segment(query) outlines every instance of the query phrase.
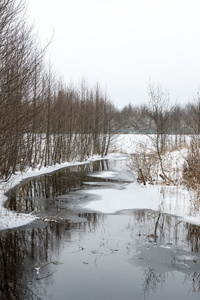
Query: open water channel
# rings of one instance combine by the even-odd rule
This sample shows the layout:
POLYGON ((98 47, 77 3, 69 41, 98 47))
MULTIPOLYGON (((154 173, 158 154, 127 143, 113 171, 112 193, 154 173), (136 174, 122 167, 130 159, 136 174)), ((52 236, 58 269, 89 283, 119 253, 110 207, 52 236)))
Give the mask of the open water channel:
POLYGON ((23 182, 9 193, 9 200, 7 204, 13 209, 28 213, 34 210, 39 219, 27 226, 0 232, 0 300, 18 299, 29 300, 33 299, 78 300, 100 300, 181 299, 200 299, 200 227, 186 223, 174 216, 146 210, 135 210, 123 211, 112 214, 100 214, 85 210, 83 203, 93 200, 92 196, 84 194, 81 190, 97 187, 115 189, 123 183, 128 184, 131 176, 122 176, 117 180, 93 177, 91 173, 107 170, 113 170, 120 173, 120 161, 113 161, 98 161, 88 164, 66 168, 54 173, 33 178, 23 182))

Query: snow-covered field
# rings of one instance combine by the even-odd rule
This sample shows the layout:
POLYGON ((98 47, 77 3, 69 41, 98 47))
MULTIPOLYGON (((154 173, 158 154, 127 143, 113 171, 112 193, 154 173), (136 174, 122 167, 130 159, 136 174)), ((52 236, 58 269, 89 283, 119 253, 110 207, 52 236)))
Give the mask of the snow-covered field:
MULTIPOLYGON (((101 189, 89 190, 86 192, 98 196, 98 199, 84 204, 84 209, 97 212, 106 213, 116 213, 114 212, 130 209, 147 209, 159 211, 165 213, 175 215, 191 223, 200 224, 200 214, 198 208, 194 204, 196 199, 195 197, 195 193, 188 192, 184 186, 179 184, 182 181, 181 176, 182 176, 181 172, 184 160, 187 154, 187 149, 183 147, 178 150, 167 153, 165 159, 169 168, 168 172, 177 179, 177 186, 166 186, 162 184, 158 185, 141 185, 136 182, 132 182, 128 184, 124 184, 121 189, 101 189)), ((8 183, 2 182, 0 185, 0 229, 12 228, 25 225, 35 219, 34 215, 17 214, 4 208, 3 204, 6 199, 5 192, 19 183, 23 179, 43 174, 52 172, 64 167, 86 163, 84 162, 79 162, 75 163, 67 163, 47 168, 42 168, 39 170, 28 170, 26 173, 13 175, 8 183)), ((111 153, 107 156, 113 159, 118 159, 123 157, 123 153, 130 154, 134 152, 139 151, 141 144, 149 144, 148 136, 138 135, 126 134, 128 135, 119 135, 112 144, 111 153)), ((113 177, 117 176, 117 172, 109 172, 96 174, 100 177, 113 177)), ((87 161, 102 159, 99 157, 94 157, 87 161)), ((126 164, 123 168, 127 169, 126 164)))

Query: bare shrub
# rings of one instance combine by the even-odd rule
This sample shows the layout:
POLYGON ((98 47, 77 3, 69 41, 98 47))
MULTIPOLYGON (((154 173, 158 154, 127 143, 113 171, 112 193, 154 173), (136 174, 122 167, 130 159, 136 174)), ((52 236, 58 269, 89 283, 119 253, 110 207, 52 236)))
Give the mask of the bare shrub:
POLYGON ((183 178, 184 182, 187 187, 190 197, 190 204, 191 202, 190 211, 190 215, 194 215, 200 211, 200 156, 199 141, 197 136, 194 136, 191 140, 189 151, 183 165, 183 178))
POLYGON ((193 188, 197 188, 197 187, 200 182, 200 155, 199 142, 193 137, 191 141, 189 151, 184 163, 183 168, 183 178, 188 186, 192 187, 193 188))
POLYGON ((155 154, 149 150, 146 144, 140 144, 137 151, 131 155, 132 157, 132 163, 131 168, 137 175, 137 180, 142 183, 146 184, 146 182, 152 184, 157 180, 158 172, 158 168, 157 170, 158 164, 158 160, 155 154))
POLYGON ((173 146, 173 138, 166 146, 166 151, 159 156, 152 142, 151 136, 145 141, 136 143, 134 151, 131 155, 132 159, 132 163, 131 167, 133 171, 137 174, 139 182, 147 182, 153 184, 164 183, 168 185, 176 185, 182 182, 182 168, 183 160, 185 156, 185 152, 182 152, 183 149, 179 149, 178 159, 177 156, 177 150, 172 152, 173 146))

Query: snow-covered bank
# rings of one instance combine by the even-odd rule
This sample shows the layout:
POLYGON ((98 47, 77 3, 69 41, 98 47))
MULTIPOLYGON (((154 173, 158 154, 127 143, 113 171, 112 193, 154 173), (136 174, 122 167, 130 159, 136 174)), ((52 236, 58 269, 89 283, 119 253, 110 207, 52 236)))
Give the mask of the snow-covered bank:
MULTIPOLYGON (((89 162, 97 160, 102 160, 103 158, 99 156, 95 156, 85 161, 81 162, 68 163, 68 162, 61 164, 56 164, 55 166, 47 167, 48 168, 43 167, 39 169, 35 169, 35 170, 30 169, 26 172, 22 173, 20 172, 16 172, 16 174, 11 176, 11 177, 8 182, 1 181, 0 186, 0 230, 5 229, 18 227, 26 225, 35 220, 37 218, 32 214, 23 214, 21 213, 17 214, 16 212, 8 210, 3 206, 7 198, 5 195, 5 193, 20 183, 22 180, 50 173, 66 167, 79 165, 87 163, 91 163, 89 162)), ((117 157, 117 155, 114 156, 117 157)))

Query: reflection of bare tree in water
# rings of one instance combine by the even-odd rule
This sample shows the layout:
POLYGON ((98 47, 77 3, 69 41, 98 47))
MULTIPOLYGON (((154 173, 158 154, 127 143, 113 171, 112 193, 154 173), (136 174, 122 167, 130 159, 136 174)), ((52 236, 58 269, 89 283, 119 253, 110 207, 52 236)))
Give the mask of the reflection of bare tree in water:
POLYGON ((185 282, 183 283, 187 283, 188 281, 191 282, 191 288, 190 292, 193 294, 199 295, 200 293, 200 274, 196 272, 192 273, 188 275, 185 276, 185 282))
MULTIPOLYGON (((165 273, 157 273, 152 269, 145 269, 144 274, 144 281, 143 285, 144 297, 145 297, 151 293, 151 292, 156 293, 158 290, 159 289, 161 290, 165 283, 166 278, 167 274, 165 273)), ((190 283, 190 287, 191 287, 188 293, 190 293, 193 295, 197 295, 197 297, 200 293, 200 274, 196 272, 192 272, 192 273, 185 275, 184 284, 190 283)))
POLYGON ((44 228, 39 230, 18 231, 9 231, 1 233, 0 242, 0 288, 0 298, 8 300, 13 299, 40 299, 39 294, 36 287, 35 278, 36 274, 34 268, 35 263, 42 261, 46 261, 48 254, 46 246, 47 241, 43 238, 48 235, 48 228, 44 228))
POLYGON ((84 231, 90 231, 88 232, 94 231, 99 227, 101 226, 104 221, 105 217, 103 214, 89 213, 79 213, 79 217, 88 219, 86 220, 88 221, 84 223, 80 226, 84 227, 84 231))
MULTIPOLYGON (((169 252, 171 247, 175 249, 179 249, 179 247, 185 249, 186 241, 188 245, 188 249, 186 253, 194 252, 199 253, 200 249, 200 227, 198 226, 186 223, 178 219, 174 216, 163 214, 160 212, 153 212, 142 210, 133 211, 127 228, 133 241, 137 239, 137 243, 133 244, 137 249, 137 244, 145 249, 151 249, 150 245, 154 245, 155 247, 168 246, 169 252)), ((148 267, 145 263, 145 256, 138 257, 139 265, 144 267, 143 289, 145 297, 151 292, 155 293, 164 286, 168 270, 162 273, 153 267, 148 267)), ((190 292, 197 295, 200 295, 200 271, 196 268, 187 270, 187 272, 192 271, 185 276, 185 280, 191 288, 190 292)), ((190 261, 197 267, 197 261, 194 260, 190 261)), ((166 266, 161 263, 159 266, 160 270, 166 266)), ((161 247, 159 251, 163 251, 161 247)), ((150 253, 148 257, 151 257, 150 253)), ((173 271, 173 265, 172 267, 172 273, 173 271)))
POLYGON ((163 214, 161 212, 153 211, 152 212, 145 210, 134 210, 132 213, 132 217, 129 223, 128 229, 130 232, 131 236, 142 236, 146 240, 152 242, 163 244, 167 243, 171 243, 176 244, 180 238, 183 239, 184 230, 180 230, 180 222, 177 221, 177 218, 169 215, 163 214))
MULTIPOLYGON (((84 233, 85 224, 88 224, 88 228, 96 228, 101 221, 102 217, 95 214, 85 215, 83 216, 88 218, 88 223, 51 223, 35 229, 35 228, 5 231, 0 233, 0 300, 23 299, 42 299, 42 296, 45 292, 46 286, 52 284, 53 280, 53 274, 58 268, 60 263, 57 258, 64 245, 66 239, 70 241, 74 232, 80 231, 84 233)), ((76 245, 77 251, 80 251, 80 240, 76 245)))
POLYGON ((195 225, 190 224, 186 224, 186 227, 188 231, 187 235, 187 239, 188 243, 191 247, 191 251, 199 253, 200 247, 200 227, 195 225))
POLYGON ((152 293, 153 291, 155 294, 160 287, 161 289, 165 282, 166 274, 164 273, 154 273, 156 272, 152 269, 145 269, 144 274, 144 282, 143 286, 144 296, 148 295, 151 291, 152 293))
POLYGON ((93 167, 92 172, 101 171, 107 170, 109 169, 108 160, 100 160, 98 161, 94 161, 93 163, 93 167))
MULTIPOLYGON (((96 179, 91 177, 88 178, 87 174, 95 171, 108 170, 108 162, 103 160, 99 160, 89 164, 85 164, 77 166, 69 167, 62 169, 59 171, 49 174, 38 177, 32 178, 28 183, 26 182, 22 185, 18 186, 13 190, 8 193, 9 203, 9 207, 14 210, 18 210, 18 209, 23 207, 23 211, 31 212, 31 211, 40 209, 38 204, 36 198, 53 199, 57 196, 63 195, 75 190, 83 188, 83 182, 88 181, 96 181, 96 179)), ((98 181, 110 181, 107 179, 98 179, 98 181)))
POLYGON ((190 251, 200 253, 200 227, 196 225, 185 223, 174 216, 169 215, 154 211, 150 212, 143 210, 135 210, 132 214, 134 217, 134 219, 131 219, 129 226, 130 234, 134 236, 136 234, 141 236, 142 235, 152 242, 163 244, 169 243, 175 245, 181 242, 187 241, 190 251), (142 226, 137 226, 136 223, 142 224, 142 226), (136 233, 135 230, 140 230, 136 233))

